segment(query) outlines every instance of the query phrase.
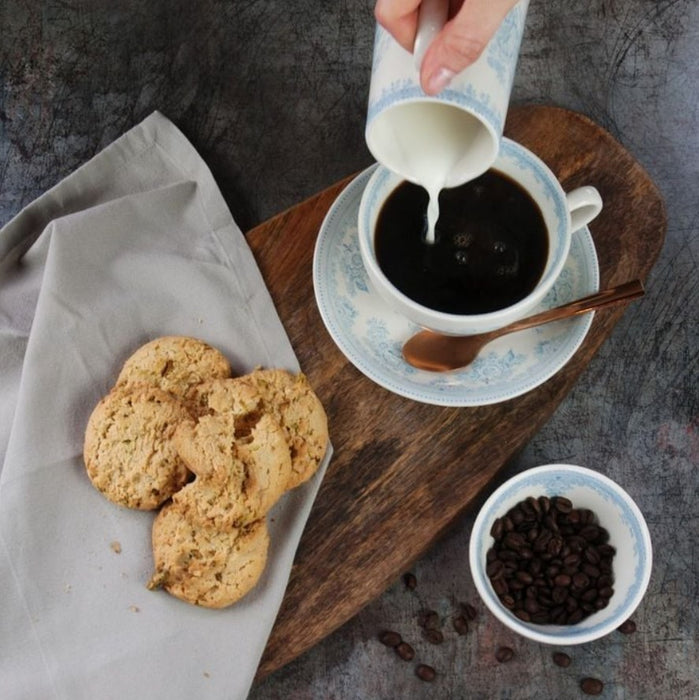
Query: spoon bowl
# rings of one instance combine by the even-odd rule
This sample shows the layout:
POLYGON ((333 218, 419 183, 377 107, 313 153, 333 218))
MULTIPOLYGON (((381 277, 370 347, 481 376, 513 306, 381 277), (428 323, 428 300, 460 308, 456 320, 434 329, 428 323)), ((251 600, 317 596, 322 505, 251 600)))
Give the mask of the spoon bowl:
POLYGON ((504 335, 554 321, 568 318, 607 306, 629 301, 644 295, 644 289, 640 280, 634 280, 517 321, 489 332, 466 336, 450 336, 427 330, 421 331, 414 335, 403 345, 402 352, 405 361, 417 368, 429 371, 440 372, 463 368, 472 363, 485 345, 504 335))

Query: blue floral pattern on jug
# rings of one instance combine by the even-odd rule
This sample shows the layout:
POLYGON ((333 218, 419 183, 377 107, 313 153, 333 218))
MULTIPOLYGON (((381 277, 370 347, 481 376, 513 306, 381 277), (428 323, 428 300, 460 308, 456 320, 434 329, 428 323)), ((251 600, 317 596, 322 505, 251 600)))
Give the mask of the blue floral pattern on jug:
POLYGON ((521 5, 517 5, 510 11, 501 24, 498 30, 489 43, 486 52, 485 59, 487 63, 495 72, 499 81, 504 87, 508 94, 510 91, 515 72, 517 56, 519 52, 520 42, 515 38, 522 35, 526 14, 521 5))
MULTIPOLYGON (((419 327, 392 311, 370 287, 360 256, 357 229, 358 210, 363 191, 376 166, 372 166, 358 176, 344 189, 327 214, 319 234, 314 255, 313 280, 319 311, 329 333, 341 351, 361 372, 384 388, 417 401, 441 405, 472 406, 499 402, 529 391, 556 373, 570 359, 585 337, 592 321, 591 314, 507 336, 494 342, 467 369, 446 373, 433 373, 415 369, 402 360, 401 345, 419 327)), ((582 229, 573 238, 569 256, 561 276, 539 308, 547 308, 596 291, 599 283, 597 258, 589 231, 582 229)))

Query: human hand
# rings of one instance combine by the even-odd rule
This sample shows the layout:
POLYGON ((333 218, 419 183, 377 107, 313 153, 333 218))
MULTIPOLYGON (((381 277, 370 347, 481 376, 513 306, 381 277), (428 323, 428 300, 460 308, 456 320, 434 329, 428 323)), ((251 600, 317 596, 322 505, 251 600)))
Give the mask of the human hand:
MULTIPOLYGON (((433 95, 439 93, 450 83, 454 76, 474 62, 478 58, 508 12, 517 4, 518 0, 450 0, 449 20, 435 38, 425 53, 420 70, 420 79, 424 92, 433 95)), ((377 0, 375 7, 375 16, 378 22, 407 50, 412 52, 418 24, 418 14, 421 0, 377 0)))

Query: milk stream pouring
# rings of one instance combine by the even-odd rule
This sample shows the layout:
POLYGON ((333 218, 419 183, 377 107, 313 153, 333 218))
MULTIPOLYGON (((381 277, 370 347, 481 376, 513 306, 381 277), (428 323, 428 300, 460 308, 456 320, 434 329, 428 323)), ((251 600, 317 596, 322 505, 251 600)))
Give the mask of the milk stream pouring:
POLYGON ((419 65, 429 43, 446 21, 447 0, 423 0, 414 55, 407 52, 381 27, 377 27, 374 52, 365 138, 370 151, 378 161, 407 180, 423 187, 429 195, 427 241, 432 243, 439 210, 438 194, 444 187, 455 187, 479 176, 489 169, 497 158, 529 0, 521 0, 508 14, 478 60, 454 78, 451 84, 437 96, 427 96, 419 83, 419 65))

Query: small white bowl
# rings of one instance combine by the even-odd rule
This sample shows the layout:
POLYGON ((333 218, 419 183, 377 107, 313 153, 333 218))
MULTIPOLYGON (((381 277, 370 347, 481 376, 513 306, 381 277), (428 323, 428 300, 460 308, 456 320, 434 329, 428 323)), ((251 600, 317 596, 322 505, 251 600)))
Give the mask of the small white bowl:
POLYGON ((476 518, 470 540, 470 566, 477 590, 490 611, 508 627, 527 638, 552 645, 573 645, 588 642, 608 634, 630 617, 642 599, 649 582, 652 566, 652 550, 650 536, 646 523, 639 509, 629 495, 611 479, 593 470, 573 465, 553 464, 530 469, 513 477, 502 485, 489 497, 476 518), (496 594, 486 573, 486 555, 494 541, 490 532, 494 522, 516 504, 530 496, 556 496, 563 496, 571 500, 575 508, 587 508, 595 513, 601 526, 607 529, 610 535, 609 543, 616 548, 613 564, 614 592, 607 607, 572 625, 548 625, 523 622, 503 605, 496 594))

